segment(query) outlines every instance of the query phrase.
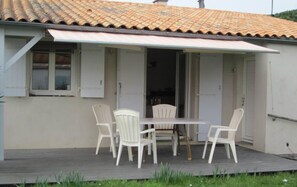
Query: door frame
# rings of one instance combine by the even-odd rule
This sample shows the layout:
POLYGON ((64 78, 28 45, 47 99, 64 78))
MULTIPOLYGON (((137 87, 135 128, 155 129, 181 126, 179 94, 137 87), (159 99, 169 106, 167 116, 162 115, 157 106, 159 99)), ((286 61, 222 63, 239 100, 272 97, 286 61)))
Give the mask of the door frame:
POLYGON ((180 80, 181 80, 180 76, 181 64, 182 62, 180 61, 181 57, 181 55, 185 55, 184 61, 185 65, 184 80, 184 94, 183 92, 184 98, 184 117, 188 117, 188 114, 189 112, 187 108, 188 106, 188 97, 189 89, 188 91, 189 86, 188 77, 189 56, 188 53, 178 52, 176 54, 176 64, 175 83, 175 104, 177 107, 177 114, 179 114, 179 107, 178 107, 180 103, 180 94, 181 94, 180 90, 181 84, 180 80))
POLYGON ((244 108, 245 114, 243 117, 242 124, 242 130, 241 134, 242 138, 241 137, 242 141, 249 143, 253 143, 253 131, 254 129, 252 125, 253 125, 253 121, 250 122, 252 123, 246 123, 247 117, 248 116, 252 115, 252 116, 248 118, 254 120, 254 116, 253 112, 249 112, 251 111, 249 110, 254 111, 253 106, 254 108, 254 99, 251 100, 249 99, 254 97, 254 94, 255 93, 250 93, 248 88, 251 86, 254 87, 255 85, 255 81, 247 83, 249 79, 248 76, 253 76, 254 79, 255 75, 255 74, 250 75, 247 70, 250 61, 254 61, 251 63, 254 63, 254 67, 252 68, 255 68, 255 57, 254 55, 244 56, 243 72, 242 89, 241 107, 242 106, 244 108), (246 133, 246 128, 248 125, 251 129, 252 134, 251 136, 247 136, 246 133), (252 86, 247 84, 251 84, 252 82, 252 86), (246 107, 252 107, 251 109, 246 107), (249 105, 246 104, 249 103, 249 105), (250 104, 251 102, 252 106, 250 104), (253 95, 249 95, 252 94, 253 94, 253 95))

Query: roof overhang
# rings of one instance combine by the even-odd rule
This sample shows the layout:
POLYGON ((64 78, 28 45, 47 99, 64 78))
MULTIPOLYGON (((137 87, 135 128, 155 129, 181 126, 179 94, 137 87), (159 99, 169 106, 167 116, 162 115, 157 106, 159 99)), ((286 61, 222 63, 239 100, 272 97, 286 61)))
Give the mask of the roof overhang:
POLYGON ((98 32, 90 32, 76 31, 62 30, 48 29, 49 33, 53 36, 55 42, 90 43, 100 44, 104 45, 113 46, 142 47, 158 48, 171 49, 176 49, 183 50, 187 52, 206 52, 229 53, 279 53, 279 51, 252 44, 244 41, 218 40, 207 39, 193 38, 169 37, 162 36, 127 34, 118 34, 98 32))

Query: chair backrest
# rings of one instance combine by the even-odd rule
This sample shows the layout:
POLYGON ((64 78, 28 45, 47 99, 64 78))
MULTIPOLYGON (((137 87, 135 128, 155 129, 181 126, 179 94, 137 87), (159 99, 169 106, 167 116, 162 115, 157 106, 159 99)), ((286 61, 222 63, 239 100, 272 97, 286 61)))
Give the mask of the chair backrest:
POLYGON ((229 126, 232 130, 233 129, 237 130, 234 132, 229 131, 228 134, 228 139, 235 139, 236 132, 237 131, 239 124, 240 124, 244 114, 244 110, 242 108, 238 108, 234 110, 229 126))
POLYGON ((125 109, 120 109, 115 111, 114 110, 114 115, 118 129, 120 136, 120 141, 122 141, 128 143, 136 143, 140 142, 140 131, 139 116, 139 112, 133 110, 125 109))
POLYGON ((105 134, 109 134, 108 128, 105 126, 100 126, 100 124, 109 124, 111 128, 112 132, 114 132, 113 129, 112 121, 112 117, 111 113, 110 106, 103 104, 95 104, 97 105, 93 105, 92 107, 95 117, 100 133, 105 134))
MULTIPOLYGON (((176 107, 168 104, 161 104, 157 105, 154 105, 153 108, 153 118, 175 118, 176 116, 176 107)), ((175 124, 157 124, 159 125, 154 125, 154 126, 156 130, 160 129, 165 130, 173 129, 174 125, 175 124)))

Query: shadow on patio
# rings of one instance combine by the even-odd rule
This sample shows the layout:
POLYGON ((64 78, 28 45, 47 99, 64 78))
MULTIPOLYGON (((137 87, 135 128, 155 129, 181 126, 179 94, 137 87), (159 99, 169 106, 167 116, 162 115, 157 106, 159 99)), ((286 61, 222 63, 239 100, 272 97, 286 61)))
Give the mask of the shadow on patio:
POLYGON ((235 164, 233 158, 227 159, 224 147, 220 145, 216 148, 212 164, 207 164, 207 159, 203 160, 201 158, 203 149, 203 145, 192 145, 192 160, 188 162, 185 146, 182 146, 180 155, 176 157, 172 157, 172 152, 169 146, 158 146, 158 165, 153 165, 152 156, 145 156, 146 161, 142 165, 142 169, 137 169, 137 156, 134 156, 134 162, 128 162, 127 149, 124 149, 119 166, 115 165, 116 159, 112 159, 112 153, 110 153, 108 148, 101 149, 99 155, 95 155, 95 148, 63 149, 16 150, 5 150, 5 161, 0 162, 0 184, 6 184, 29 183, 35 183, 37 179, 45 179, 49 182, 55 182, 57 176, 62 175, 66 175, 72 172, 76 172, 83 176, 85 180, 90 181, 105 179, 143 179, 152 178, 155 172, 160 170, 161 164, 167 163, 171 169, 192 174, 196 176, 201 175, 209 175, 221 173, 221 174, 246 172, 250 173, 259 172, 272 172, 297 170, 297 162, 277 156, 263 153, 237 146, 238 159, 239 163, 235 164))

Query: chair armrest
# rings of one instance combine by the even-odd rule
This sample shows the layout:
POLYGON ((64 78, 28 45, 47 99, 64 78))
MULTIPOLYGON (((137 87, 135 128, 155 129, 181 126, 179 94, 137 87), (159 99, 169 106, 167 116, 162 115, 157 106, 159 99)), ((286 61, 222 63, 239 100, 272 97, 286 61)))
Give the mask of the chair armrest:
POLYGON ((211 124, 210 129, 214 128, 227 129, 230 127, 228 126, 214 125, 212 125, 211 124))
POLYGON ((151 128, 153 129, 147 129, 143 131, 140 132, 140 134, 146 134, 151 132, 155 132, 155 129, 151 128))
POLYGON ((230 128, 227 126, 213 125, 211 125, 209 129, 207 137, 208 136, 209 137, 212 130, 213 129, 221 129, 230 128))
POLYGON ((215 137, 214 135, 215 138, 216 134, 218 134, 222 131, 237 131, 234 129, 229 129, 231 128, 227 126, 215 125, 211 125, 208 132, 207 136, 209 137, 212 129, 215 129, 216 131, 215 137))
POLYGON ((236 131, 236 129, 226 128, 218 128, 217 131, 236 131))
POLYGON ((217 139, 220 133, 223 132, 234 131, 235 133, 236 129, 232 129, 228 127, 223 127, 225 128, 217 128, 214 138, 217 139))
POLYGON ((105 126, 107 127, 111 124, 107 123, 96 123, 97 126, 105 126))

